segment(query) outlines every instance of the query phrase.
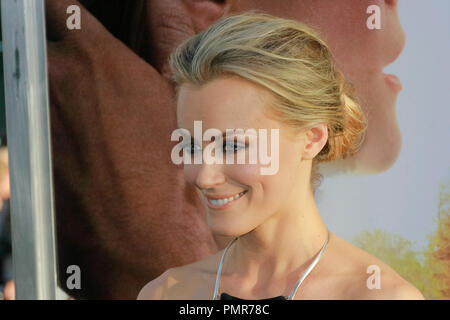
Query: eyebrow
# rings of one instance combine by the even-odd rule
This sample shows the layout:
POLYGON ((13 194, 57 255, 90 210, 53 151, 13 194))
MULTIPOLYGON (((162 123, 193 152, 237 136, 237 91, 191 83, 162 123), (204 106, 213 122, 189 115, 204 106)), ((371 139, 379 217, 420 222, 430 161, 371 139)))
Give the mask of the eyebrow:
MULTIPOLYGON (((226 137, 227 133, 228 132, 225 131, 221 132, 221 134, 222 140, 226 140, 226 137)), ((199 141, 196 141, 193 135, 189 134, 191 138, 191 140, 193 140, 197 142, 199 141)), ((184 128, 180 128, 178 125, 177 129, 184 129, 188 131, 190 131, 184 128)), ((231 136, 236 136, 236 134, 234 133, 232 133, 231 136)), ((204 142, 208 142, 208 141, 201 141, 204 142)), ((217 136, 214 136, 215 139, 217 136)), ((209 143, 210 142, 212 141, 209 141, 209 143)), ((217 135, 219 136, 221 135, 217 135)))

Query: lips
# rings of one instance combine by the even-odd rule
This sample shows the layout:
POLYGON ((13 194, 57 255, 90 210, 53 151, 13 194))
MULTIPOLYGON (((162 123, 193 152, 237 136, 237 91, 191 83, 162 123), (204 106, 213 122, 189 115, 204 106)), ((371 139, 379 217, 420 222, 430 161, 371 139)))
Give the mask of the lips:
POLYGON ((402 85, 399 78, 396 75, 392 74, 387 74, 383 73, 383 76, 386 81, 389 85, 391 87, 396 91, 398 92, 399 91, 402 89, 402 85))
POLYGON ((216 209, 224 209, 229 207, 235 203, 244 196, 247 192, 247 190, 236 194, 228 195, 214 196, 216 195, 204 195, 207 199, 207 204, 209 208, 216 209))

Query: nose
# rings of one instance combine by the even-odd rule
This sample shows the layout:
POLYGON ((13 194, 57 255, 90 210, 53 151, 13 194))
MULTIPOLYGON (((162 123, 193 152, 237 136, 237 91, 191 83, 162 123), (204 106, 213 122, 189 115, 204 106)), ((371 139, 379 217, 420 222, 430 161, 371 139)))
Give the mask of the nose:
POLYGON ((212 164, 202 163, 199 167, 195 181, 196 186, 202 189, 210 189, 222 184, 225 183, 226 179, 221 169, 223 165, 217 164, 212 164))

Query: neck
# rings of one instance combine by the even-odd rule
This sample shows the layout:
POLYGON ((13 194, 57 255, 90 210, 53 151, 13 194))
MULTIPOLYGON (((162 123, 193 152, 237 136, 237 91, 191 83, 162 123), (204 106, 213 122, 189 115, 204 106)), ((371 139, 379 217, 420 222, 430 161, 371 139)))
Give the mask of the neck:
POLYGON ((303 272, 312 262, 325 243, 328 231, 317 209, 312 191, 308 189, 302 197, 293 197, 295 200, 252 231, 239 237, 230 250, 227 268, 229 272, 240 274, 251 282, 264 284, 270 281, 281 281, 290 275, 299 277, 299 272, 303 272))

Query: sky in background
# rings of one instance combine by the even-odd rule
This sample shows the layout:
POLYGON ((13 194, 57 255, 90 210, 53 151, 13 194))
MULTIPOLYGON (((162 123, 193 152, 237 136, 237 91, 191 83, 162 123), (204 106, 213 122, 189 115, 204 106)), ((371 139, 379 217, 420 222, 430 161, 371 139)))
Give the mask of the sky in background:
POLYGON ((416 249, 423 248, 428 242, 426 235, 436 230, 437 209, 439 198, 439 184, 450 184, 450 17, 450 1, 446 0, 400 0, 398 6, 400 21, 406 34, 406 45, 400 57, 391 65, 385 68, 384 72, 396 74, 401 80, 403 89, 399 94, 396 107, 397 117, 402 135, 402 150, 395 164, 387 171, 378 175, 356 176, 342 174, 324 178, 318 191, 316 198, 320 212, 330 230, 351 243, 354 237, 364 230, 380 229, 397 234, 413 242, 416 249))

